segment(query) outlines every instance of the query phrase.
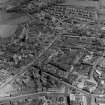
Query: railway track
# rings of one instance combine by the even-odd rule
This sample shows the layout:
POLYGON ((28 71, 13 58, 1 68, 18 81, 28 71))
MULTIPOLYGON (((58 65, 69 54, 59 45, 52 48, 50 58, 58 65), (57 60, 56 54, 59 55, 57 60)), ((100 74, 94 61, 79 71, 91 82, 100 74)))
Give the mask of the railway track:
POLYGON ((77 90, 86 95, 92 96, 95 97, 105 97, 105 95, 97 94, 92 94, 81 89, 77 87, 70 84, 68 80, 61 77, 59 77, 56 75, 49 72, 48 72, 40 67, 35 65, 34 67, 35 67, 40 70, 41 70, 42 73, 51 77, 54 79, 59 81, 65 85, 65 86, 73 88, 77 90))
POLYGON ((48 72, 45 70, 44 70, 38 66, 33 66, 35 67, 40 70, 41 70, 43 74, 47 75, 55 79, 56 80, 57 80, 69 87, 75 88, 76 90, 80 91, 85 94, 87 95, 91 94, 87 92, 80 89, 75 86, 71 85, 65 78, 65 80, 60 77, 57 76, 53 74, 48 72))

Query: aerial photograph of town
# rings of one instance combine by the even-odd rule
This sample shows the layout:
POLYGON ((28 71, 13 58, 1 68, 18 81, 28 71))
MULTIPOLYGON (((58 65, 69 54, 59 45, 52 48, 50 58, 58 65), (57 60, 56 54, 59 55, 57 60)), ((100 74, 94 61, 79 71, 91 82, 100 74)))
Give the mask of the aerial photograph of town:
POLYGON ((105 0, 0 0, 0 105, 105 105, 105 0))

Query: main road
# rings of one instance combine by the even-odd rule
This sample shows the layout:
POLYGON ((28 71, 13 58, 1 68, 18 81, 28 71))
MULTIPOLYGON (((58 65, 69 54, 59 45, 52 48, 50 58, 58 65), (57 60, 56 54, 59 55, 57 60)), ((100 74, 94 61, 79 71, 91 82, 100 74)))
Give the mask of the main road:
POLYGON ((10 101, 15 101, 21 99, 19 100, 29 99, 27 98, 31 99, 29 98, 34 99, 42 97, 40 96, 53 95, 57 95, 55 96, 59 95, 63 95, 65 96, 69 95, 64 93, 58 92, 40 92, 36 93, 37 92, 33 93, 25 94, 21 95, 12 97, 0 97, 0 104, 3 103, 8 103, 10 101))

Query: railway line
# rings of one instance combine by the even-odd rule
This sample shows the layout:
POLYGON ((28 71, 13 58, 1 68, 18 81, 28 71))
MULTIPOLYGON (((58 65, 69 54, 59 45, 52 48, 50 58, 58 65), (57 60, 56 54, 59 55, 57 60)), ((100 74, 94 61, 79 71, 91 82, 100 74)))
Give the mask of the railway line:
POLYGON ((87 95, 91 94, 78 88, 72 85, 65 79, 65 80, 60 77, 58 77, 55 75, 46 71, 47 70, 44 70, 38 66, 33 66, 35 67, 40 70, 41 70, 42 73, 51 77, 54 78, 54 79, 59 81, 69 87, 71 87, 77 89, 77 90, 82 92, 83 93, 87 95))
POLYGON ((68 80, 57 76, 56 75, 49 72, 48 72, 40 67, 35 65, 34 67, 35 67, 40 70, 41 70, 42 73, 51 77, 56 80, 60 81, 61 83, 65 84, 65 86, 73 88, 81 92, 81 93, 85 93, 83 94, 91 96, 96 97, 105 97, 105 94, 101 95, 102 94, 92 94, 77 87, 70 84, 68 80))

